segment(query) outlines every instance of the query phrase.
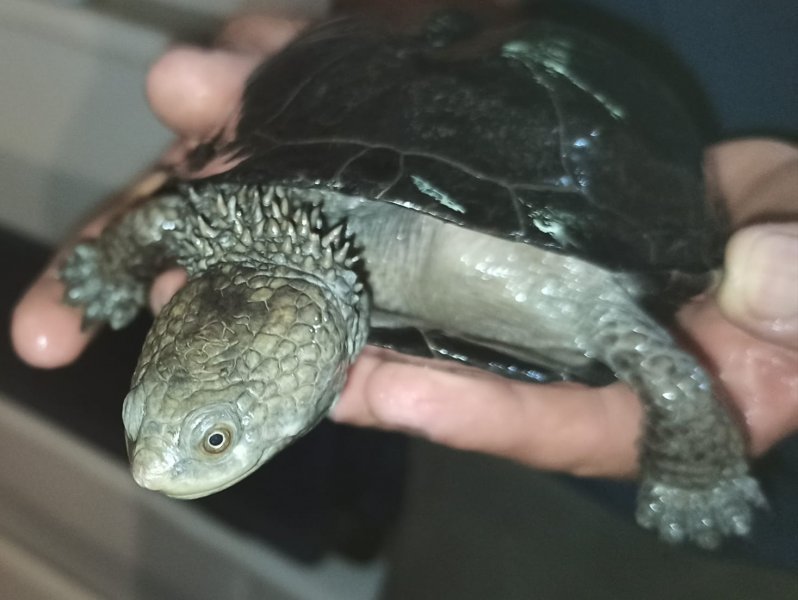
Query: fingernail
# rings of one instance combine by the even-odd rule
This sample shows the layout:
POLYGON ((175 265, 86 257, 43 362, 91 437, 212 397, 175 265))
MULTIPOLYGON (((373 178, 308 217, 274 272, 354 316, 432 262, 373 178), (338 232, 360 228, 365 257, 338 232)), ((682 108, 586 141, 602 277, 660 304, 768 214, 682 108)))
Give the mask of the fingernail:
POLYGON ((745 306, 751 316, 762 321, 790 321, 798 319, 798 233, 770 228, 763 228, 749 239, 747 251, 747 259, 741 262, 744 270, 739 276, 746 283, 741 290, 745 306))

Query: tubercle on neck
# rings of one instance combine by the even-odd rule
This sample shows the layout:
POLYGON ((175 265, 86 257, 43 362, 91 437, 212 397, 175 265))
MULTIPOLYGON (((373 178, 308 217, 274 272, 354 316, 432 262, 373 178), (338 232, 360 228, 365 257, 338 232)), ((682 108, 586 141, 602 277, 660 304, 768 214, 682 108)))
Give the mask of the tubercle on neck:
POLYGON ((335 277, 337 271, 356 271, 359 256, 351 240, 347 238, 342 223, 332 228, 326 224, 318 207, 298 201, 289 190, 278 186, 264 187, 226 184, 222 185, 205 184, 200 187, 187 186, 181 191, 190 206, 181 235, 177 236, 178 262, 192 274, 201 272, 221 263, 234 263, 254 268, 265 265, 280 265, 309 273, 324 280, 335 277))
POLYGON ((178 261, 194 279, 211 270, 228 271, 233 278, 237 270, 255 270, 267 276, 308 281, 328 290, 332 301, 338 305, 352 332, 350 343, 353 353, 357 353, 365 342, 367 330, 369 299, 363 285, 364 277, 360 271, 359 255, 353 241, 347 237, 343 223, 331 228, 326 224, 318 207, 301 203, 280 187, 224 185, 205 185, 199 188, 187 187, 182 192, 193 209, 187 218, 183 235, 178 238, 178 261))

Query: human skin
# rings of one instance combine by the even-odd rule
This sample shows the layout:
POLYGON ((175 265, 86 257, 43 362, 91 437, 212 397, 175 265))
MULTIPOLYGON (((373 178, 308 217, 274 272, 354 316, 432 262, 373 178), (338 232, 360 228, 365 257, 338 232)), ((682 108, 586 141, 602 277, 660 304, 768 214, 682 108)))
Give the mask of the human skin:
MULTIPOLYGON (((716 289, 682 308, 677 316, 677 334, 697 352, 725 391, 748 436, 751 454, 759 455, 798 428, 798 222, 798 147, 777 140, 760 138, 725 142, 709 148, 705 157, 709 187, 727 202, 736 232, 727 246, 725 273, 716 289)), ((356 425, 403 430, 452 447, 494 454, 535 467, 581 475, 623 477, 634 475, 642 420, 641 404, 628 388, 620 383, 597 389, 568 384, 530 385, 370 348, 352 366, 344 393, 330 416, 335 420, 356 425)), ((247 75, 264 58, 288 43, 305 23, 252 15, 231 21, 221 35, 218 50, 177 47, 168 52, 151 69, 146 88, 154 112, 179 138, 159 164, 118 197, 106 204, 77 235, 82 238, 96 237, 112 216, 159 185, 171 169, 191 177, 209 173, 187 173, 181 160, 195 145, 229 127, 247 75)), ((70 246, 68 242, 18 303, 12 318, 12 338, 17 353, 31 365, 50 369, 73 362, 91 340, 94 331, 80 331, 80 310, 62 304, 63 287, 57 277, 58 260, 70 246)), ((151 307, 157 312, 186 279, 180 271, 172 271, 158 278, 151 292, 151 307)))

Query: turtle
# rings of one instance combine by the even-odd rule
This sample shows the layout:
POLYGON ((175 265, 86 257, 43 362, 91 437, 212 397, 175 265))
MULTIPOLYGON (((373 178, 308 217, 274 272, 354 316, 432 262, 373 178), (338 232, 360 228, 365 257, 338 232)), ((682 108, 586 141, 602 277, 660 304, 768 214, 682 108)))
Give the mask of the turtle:
POLYGON ((234 166, 225 173, 192 181, 176 178, 108 226, 98 238, 78 244, 60 268, 67 303, 84 308, 84 322, 124 327, 144 305, 152 277, 175 264, 187 270, 189 280, 154 319, 124 401, 123 419, 133 477, 141 486, 186 500, 217 492, 241 480, 323 419, 340 395, 349 368, 366 343, 474 367, 530 382, 574 381, 596 386, 619 380, 634 388, 645 405, 636 520, 670 542, 689 541, 710 549, 729 536, 746 535, 765 499, 747 464, 745 439, 720 390, 695 357, 667 332, 674 310, 708 285, 720 265, 729 227, 703 185, 700 136, 688 109, 661 76, 628 53, 589 32, 556 21, 530 20, 493 28, 432 19, 418 31, 401 31, 364 19, 340 18, 317 24, 255 70, 245 88, 229 140, 220 135, 197 148, 188 160, 197 169, 216 156, 232 157, 234 166))

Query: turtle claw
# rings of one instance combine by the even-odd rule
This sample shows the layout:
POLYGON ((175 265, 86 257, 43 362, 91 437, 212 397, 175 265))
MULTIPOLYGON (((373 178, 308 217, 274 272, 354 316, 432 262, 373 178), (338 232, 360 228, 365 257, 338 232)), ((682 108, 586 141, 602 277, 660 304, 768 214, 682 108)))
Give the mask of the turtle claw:
POLYGON ((146 300, 146 289, 142 284, 119 269, 115 271, 112 266, 105 262, 99 249, 92 243, 83 243, 75 247, 64 263, 60 271, 60 277, 66 288, 64 300, 67 304, 80 307, 84 310, 83 325, 84 329, 90 325, 106 322, 114 329, 119 329, 131 322, 146 300))
POLYGON ((650 481, 643 481, 638 497, 637 520, 642 527, 658 531, 660 538, 671 543, 690 541, 705 549, 716 549, 727 536, 747 536, 751 530, 755 507, 765 507, 767 503, 756 480, 746 474, 735 478, 721 480, 713 487, 706 489, 691 489, 650 481))

